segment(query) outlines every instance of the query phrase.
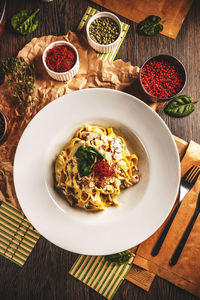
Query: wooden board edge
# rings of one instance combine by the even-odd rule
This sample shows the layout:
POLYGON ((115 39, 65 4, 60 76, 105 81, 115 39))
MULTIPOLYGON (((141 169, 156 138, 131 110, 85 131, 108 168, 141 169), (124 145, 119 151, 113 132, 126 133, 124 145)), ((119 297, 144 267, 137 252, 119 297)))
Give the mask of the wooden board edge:
POLYGON ((173 136, 177 146, 180 158, 181 159, 182 159, 186 151, 189 144, 189 143, 178 137, 174 135, 175 136, 173 136))

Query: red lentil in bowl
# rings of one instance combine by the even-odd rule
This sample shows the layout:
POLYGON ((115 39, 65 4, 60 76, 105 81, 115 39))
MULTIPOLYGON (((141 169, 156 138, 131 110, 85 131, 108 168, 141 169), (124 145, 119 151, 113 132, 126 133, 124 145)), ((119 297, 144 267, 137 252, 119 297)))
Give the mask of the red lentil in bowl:
POLYGON ((142 88, 147 95, 151 98, 155 98, 159 100, 168 100, 176 96, 182 92, 185 86, 186 82, 186 78, 187 76, 185 68, 181 62, 176 58, 172 56, 163 54, 151 58, 146 61, 143 65, 140 70, 140 75, 139 77, 142 88))

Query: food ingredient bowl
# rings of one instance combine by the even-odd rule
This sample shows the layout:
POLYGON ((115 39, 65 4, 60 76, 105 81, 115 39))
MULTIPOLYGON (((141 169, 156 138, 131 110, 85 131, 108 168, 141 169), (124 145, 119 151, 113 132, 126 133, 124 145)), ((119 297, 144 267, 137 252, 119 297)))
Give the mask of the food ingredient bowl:
POLYGON ((64 41, 57 41, 52 43, 44 50, 42 58, 44 66, 48 74, 54 79, 60 81, 64 81, 69 80, 75 76, 78 72, 79 68, 79 55, 77 50, 74 45, 68 42, 64 41))
POLYGON ((176 58, 172 56, 163 54, 156 56, 152 57, 145 61, 140 70, 139 78, 140 84, 142 88, 145 93, 151 100, 155 100, 166 101, 170 99, 175 97, 181 93, 185 87, 187 79, 187 75, 186 70, 183 64, 176 58))
POLYGON ((4 0, 2 2, 1 0, 0 7, 0 36, 2 35, 5 24, 5 17, 6 1, 4 0))
POLYGON ((2 111, 0 111, 0 142, 2 141, 6 133, 7 127, 7 122, 5 117, 2 111))
POLYGON ((86 29, 86 33, 88 42, 91 47, 96 51, 102 53, 108 53, 113 51, 119 44, 122 31, 122 26, 120 21, 118 17, 111 13, 107 12, 100 12, 91 17, 87 24, 86 29), (91 27, 95 25, 97 26, 93 28, 94 33, 95 37, 91 32, 91 27), (111 19, 110 24, 105 20, 108 20, 111 19), (118 33, 116 38, 116 29, 118 33), (116 23, 116 27, 114 26, 116 23), (113 38, 114 36, 114 40, 113 42, 113 38))

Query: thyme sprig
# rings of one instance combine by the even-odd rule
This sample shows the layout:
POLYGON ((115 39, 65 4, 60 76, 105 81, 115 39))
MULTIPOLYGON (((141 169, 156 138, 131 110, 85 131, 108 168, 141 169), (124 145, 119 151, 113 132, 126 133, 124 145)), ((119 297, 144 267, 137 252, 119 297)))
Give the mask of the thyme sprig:
POLYGON ((4 72, 7 77, 7 82, 10 84, 13 96, 17 98, 20 108, 20 109, 24 109, 30 104, 33 102, 33 97, 31 97, 33 94, 35 79, 35 68, 34 64, 32 64, 28 65, 24 60, 22 57, 9 57, 11 58, 3 59, 2 62, 2 68, 4 72))

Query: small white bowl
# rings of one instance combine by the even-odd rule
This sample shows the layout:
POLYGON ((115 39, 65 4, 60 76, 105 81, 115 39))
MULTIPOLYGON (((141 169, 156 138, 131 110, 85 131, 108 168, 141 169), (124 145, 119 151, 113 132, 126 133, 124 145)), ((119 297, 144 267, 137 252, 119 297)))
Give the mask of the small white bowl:
POLYGON ((100 12, 98 13, 97 13, 93 16, 90 19, 87 24, 86 29, 86 33, 88 42, 91 47, 96 51, 102 53, 108 53, 113 51, 119 44, 121 38, 122 30, 122 26, 120 21, 118 17, 113 14, 109 12, 100 12), (100 44, 93 41, 89 34, 89 28, 93 21, 97 19, 102 17, 108 17, 114 20, 117 24, 119 28, 119 35, 118 37, 113 43, 105 45, 100 44))
POLYGON ((78 72, 79 68, 79 57, 78 52, 74 45, 68 42, 64 41, 57 41, 50 44, 50 45, 46 47, 43 53, 42 60, 45 68, 48 74, 54 79, 58 81, 65 81, 69 80, 75 76, 78 72), (67 45, 73 49, 76 55, 76 60, 75 64, 69 71, 63 72, 55 72, 48 68, 47 64, 46 63, 46 58, 48 50, 53 48, 59 45, 67 45))

